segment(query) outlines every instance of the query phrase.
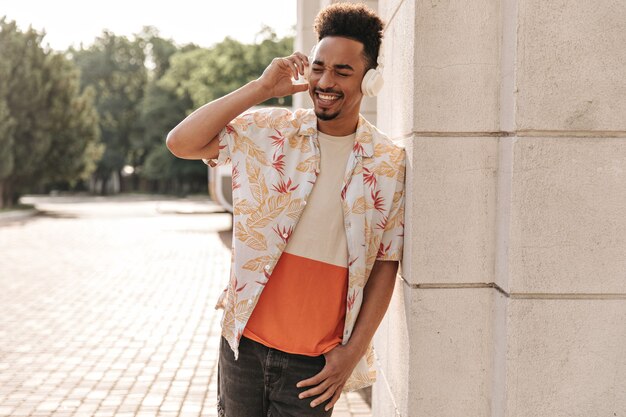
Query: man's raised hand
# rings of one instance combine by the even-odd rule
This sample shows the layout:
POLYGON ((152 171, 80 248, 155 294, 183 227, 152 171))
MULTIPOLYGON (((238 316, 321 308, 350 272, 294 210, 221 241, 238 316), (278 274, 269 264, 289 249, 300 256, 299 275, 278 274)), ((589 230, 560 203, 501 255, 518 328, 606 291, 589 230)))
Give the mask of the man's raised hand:
POLYGON ((299 80, 305 73, 309 64, 307 56, 298 51, 287 57, 274 58, 271 63, 265 70, 261 76, 257 81, 263 86, 271 97, 283 97, 308 90, 308 83, 294 83, 291 79, 299 80))

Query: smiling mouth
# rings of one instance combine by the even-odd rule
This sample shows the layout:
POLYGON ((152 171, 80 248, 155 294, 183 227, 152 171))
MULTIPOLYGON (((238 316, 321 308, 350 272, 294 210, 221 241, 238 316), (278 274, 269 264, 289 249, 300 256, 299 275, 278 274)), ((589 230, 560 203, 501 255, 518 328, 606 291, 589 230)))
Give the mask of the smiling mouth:
POLYGON ((342 98, 342 94, 333 94, 325 93, 318 91, 316 91, 316 95, 318 99, 319 104, 322 105, 330 105, 332 104, 341 98, 342 98))

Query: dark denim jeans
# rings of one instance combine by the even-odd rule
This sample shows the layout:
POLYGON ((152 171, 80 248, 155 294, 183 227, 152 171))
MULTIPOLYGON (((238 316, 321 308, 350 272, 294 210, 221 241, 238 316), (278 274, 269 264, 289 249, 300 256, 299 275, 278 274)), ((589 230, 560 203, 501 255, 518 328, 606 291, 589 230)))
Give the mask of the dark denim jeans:
POLYGON ((245 337, 241 337, 238 360, 234 360, 234 353, 225 338, 221 337, 218 371, 218 417, 330 417, 333 410, 325 411, 328 400, 311 409, 310 404, 316 397, 298 398, 298 394, 313 387, 296 388, 296 383, 320 372, 325 364, 324 355, 314 357, 292 354, 268 347, 245 337))

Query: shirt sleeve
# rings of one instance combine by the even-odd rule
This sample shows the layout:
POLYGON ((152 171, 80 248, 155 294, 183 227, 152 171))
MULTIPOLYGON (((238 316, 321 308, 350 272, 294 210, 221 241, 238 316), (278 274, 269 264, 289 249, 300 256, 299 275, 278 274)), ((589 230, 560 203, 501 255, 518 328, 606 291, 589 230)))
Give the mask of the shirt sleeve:
POLYGON ((250 125, 253 117, 252 111, 247 111, 237 117, 230 122, 218 133, 217 138, 219 145, 219 151, 217 159, 201 159, 204 163, 212 167, 227 164, 231 162, 232 154, 236 148, 236 143, 241 135, 243 130, 247 129, 250 125))
POLYGON ((392 206, 389 213, 377 255, 376 260, 395 261, 402 261, 404 237, 404 214, 405 192, 405 152, 402 148, 403 157, 396 182, 396 187, 393 198, 392 206))

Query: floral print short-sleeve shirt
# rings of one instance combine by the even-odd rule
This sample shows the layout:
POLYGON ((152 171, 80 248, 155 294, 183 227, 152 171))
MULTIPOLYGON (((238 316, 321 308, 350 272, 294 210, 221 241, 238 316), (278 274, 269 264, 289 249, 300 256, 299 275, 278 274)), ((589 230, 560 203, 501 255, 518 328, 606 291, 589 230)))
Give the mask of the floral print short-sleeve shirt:
MULTIPOLYGON (((222 320, 222 333, 238 358, 238 346, 245 326, 289 239, 289 231, 294 229, 303 211, 320 170, 320 150, 317 135, 317 119, 312 109, 291 111, 284 108, 267 108, 244 113, 227 125, 219 134, 219 157, 215 160, 202 160, 212 166, 231 162, 232 166, 232 180, 234 227, 230 279, 216 306, 225 310, 222 320)), ((403 247, 405 150, 390 140, 360 115, 352 152, 349 156, 341 190, 341 197, 349 258, 349 279, 342 345, 349 340, 361 307, 364 288, 376 260, 401 260, 403 247)), ((347 392, 371 385, 376 379, 373 350, 371 341, 366 353, 357 365, 344 387, 347 392)))

